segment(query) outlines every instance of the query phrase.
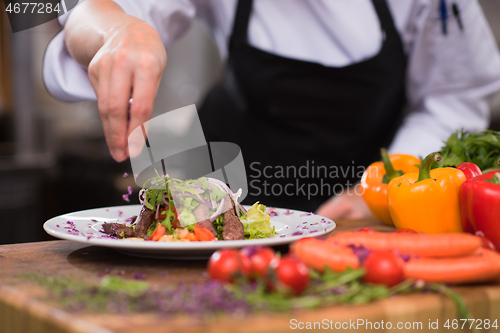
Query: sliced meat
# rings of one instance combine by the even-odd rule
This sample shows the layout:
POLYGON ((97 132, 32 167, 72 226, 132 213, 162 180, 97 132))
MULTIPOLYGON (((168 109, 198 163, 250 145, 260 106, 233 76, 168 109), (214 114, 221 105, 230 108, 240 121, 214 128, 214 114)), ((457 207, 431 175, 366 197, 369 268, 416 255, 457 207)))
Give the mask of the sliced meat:
POLYGON ((102 227, 105 233, 113 236, 122 238, 122 232, 123 234, 123 238, 132 237, 134 236, 135 232, 134 233, 134 228, 130 226, 126 226, 125 224, 115 223, 103 223, 102 227))
POLYGON ((225 199, 224 216, 223 231, 222 235, 224 240, 244 240, 244 228, 243 224, 235 214, 234 209, 234 205, 232 200, 228 195, 225 199))
POLYGON ((143 206, 139 215, 136 221, 135 235, 136 237, 145 238, 147 231, 151 225, 154 221, 155 217, 155 212, 151 211, 148 207, 143 206))
POLYGON ((200 203, 195 209, 193 213, 197 222, 198 225, 208 230, 212 233, 215 238, 217 238, 217 233, 213 225, 210 221, 210 212, 208 206, 202 203, 200 203))

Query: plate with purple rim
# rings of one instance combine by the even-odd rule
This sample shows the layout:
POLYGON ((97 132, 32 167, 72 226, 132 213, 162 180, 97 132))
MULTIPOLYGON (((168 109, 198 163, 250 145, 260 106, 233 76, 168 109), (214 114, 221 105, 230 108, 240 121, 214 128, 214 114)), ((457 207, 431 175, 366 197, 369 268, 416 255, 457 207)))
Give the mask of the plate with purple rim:
MULTIPOLYGON (((214 251, 224 248, 240 248, 246 246, 277 246, 287 244, 304 237, 316 237, 324 235, 332 231, 336 226, 335 222, 322 216, 311 213, 289 209, 267 207, 266 211, 271 217, 271 222, 278 234, 269 238, 226 241, 198 242, 154 242, 112 238, 101 231, 102 224, 114 222, 131 224, 131 217, 139 214, 142 205, 127 205, 121 206, 108 207, 79 211, 58 216, 44 222, 44 228, 47 233, 57 238, 73 241, 90 245, 108 247, 129 255, 154 258, 177 259, 193 259, 208 258, 214 251)), ((248 210, 251 206, 245 206, 248 210)))

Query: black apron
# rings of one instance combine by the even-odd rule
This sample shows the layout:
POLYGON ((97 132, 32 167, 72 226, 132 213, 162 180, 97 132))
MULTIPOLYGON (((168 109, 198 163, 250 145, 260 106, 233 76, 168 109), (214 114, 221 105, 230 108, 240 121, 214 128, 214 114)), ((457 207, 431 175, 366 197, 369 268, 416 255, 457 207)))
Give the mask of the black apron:
POLYGON ((202 126, 208 142, 223 141, 236 143, 240 146, 245 163, 250 192, 244 202, 250 204, 256 201, 271 206, 313 211, 332 195, 339 194, 359 179, 366 166, 380 158, 379 149, 388 146, 401 122, 405 101, 405 85, 406 59, 402 43, 385 0, 372 0, 385 37, 379 54, 364 61, 340 68, 327 67, 320 64, 281 57, 250 46, 247 41, 247 30, 252 7, 252 0, 238 1, 233 31, 229 44, 229 56, 222 80, 207 96, 199 112, 202 126))

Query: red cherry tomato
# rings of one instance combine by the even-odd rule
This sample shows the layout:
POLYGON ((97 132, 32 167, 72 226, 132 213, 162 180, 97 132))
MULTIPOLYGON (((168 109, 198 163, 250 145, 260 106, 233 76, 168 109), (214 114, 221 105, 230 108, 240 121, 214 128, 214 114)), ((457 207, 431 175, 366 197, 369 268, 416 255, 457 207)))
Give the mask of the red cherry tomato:
POLYGON ((361 228, 356 231, 358 232, 362 232, 373 233, 377 233, 377 231, 371 228, 365 227, 366 228, 361 228))
POLYGON ((400 257, 391 252, 373 252, 367 256, 367 257, 362 266, 366 269, 366 273, 364 277, 365 282, 377 284, 383 284, 390 287, 396 285, 404 280, 404 272, 403 267, 404 263, 400 257))
POLYGON ((284 257, 282 258, 276 258, 271 261, 270 268, 274 276, 268 284, 268 288, 272 290, 278 289, 298 295, 302 293, 307 287, 309 283, 309 272, 307 267, 303 263, 292 257, 284 257))
POLYGON ((250 258, 251 266, 251 275, 263 277, 266 276, 268 271, 270 262, 275 258, 275 251, 268 247, 258 249, 250 258))
POLYGON ((251 269, 251 264, 248 258, 241 254, 237 250, 231 249, 223 249, 225 250, 216 251, 210 258, 208 265, 208 272, 211 279, 231 283, 238 277, 248 277, 251 269))
POLYGON ((414 230, 409 228, 400 228, 402 229, 398 229, 395 231, 393 232, 396 234, 402 233, 407 234, 417 234, 419 233, 414 230))

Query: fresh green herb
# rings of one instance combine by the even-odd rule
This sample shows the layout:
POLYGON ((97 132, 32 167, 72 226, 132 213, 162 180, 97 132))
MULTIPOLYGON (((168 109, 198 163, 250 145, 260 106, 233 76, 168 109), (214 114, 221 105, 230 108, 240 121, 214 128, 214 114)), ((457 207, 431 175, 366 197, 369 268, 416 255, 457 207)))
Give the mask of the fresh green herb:
POLYGON ((443 158, 440 162, 434 163, 433 168, 442 167, 455 167, 464 162, 471 162, 476 164, 482 170, 498 167, 497 161, 500 159, 500 132, 489 130, 480 131, 473 134, 468 133, 462 129, 457 131, 451 135, 439 152, 443 158))
POLYGON ((47 290, 49 299, 56 301, 68 310, 74 310, 96 312, 127 312, 177 314, 187 313, 197 316, 221 314, 279 311, 287 311, 299 309, 307 309, 342 304, 362 304, 387 298, 393 295, 415 292, 435 292, 443 294, 456 304, 459 317, 463 319, 470 319, 467 308, 460 295, 443 285, 418 281, 407 280, 391 288, 363 283, 362 279, 365 273, 364 269, 350 269, 338 274, 327 268, 323 274, 310 270, 311 285, 301 296, 294 296, 284 292, 266 292, 266 282, 262 279, 251 282, 239 280, 233 285, 227 285, 214 281, 208 281, 201 283, 172 285, 168 287, 152 286, 145 281, 127 280, 108 274, 97 284, 82 283, 72 279, 49 276, 45 274, 25 274, 20 277, 38 284, 47 290))
POLYGON ((217 218, 213 223, 213 225, 217 233, 218 237, 219 240, 223 240, 223 235, 222 237, 223 230, 224 218, 224 214, 222 214, 217 217, 217 218))
POLYGON ((154 221, 148 229, 146 233, 146 234, 149 240, 149 238, 151 238, 152 233, 156 230, 157 224, 159 222, 155 221, 154 221))
POLYGON ((296 297, 280 292, 270 293, 266 291, 265 282, 261 280, 256 281, 256 286, 249 292, 247 281, 240 281, 238 285, 230 286, 231 290, 240 297, 244 299, 256 308, 280 311, 317 308, 317 307, 344 304, 362 304, 387 298, 394 295, 415 292, 425 292, 429 291, 441 293, 449 298, 456 304, 459 317, 463 319, 470 318, 467 308, 460 295, 443 285, 439 284, 427 284, 422 281, 416 282, 409 279, 391 288, 381 285, 363 284, 362 279, 365 273, 364 269, 348 269, 339 273, 333 272, 327 266, 323 274, 310 269, 310 276, 311 280, 309 288, 301 295, 296 297))
POLYGON ((128 295, 133 296, 139 296, 150 287, 149 283, 142 281, 126 281, 117 276, 105 276, 101 281, 100 291, 122 292, 128 295))

